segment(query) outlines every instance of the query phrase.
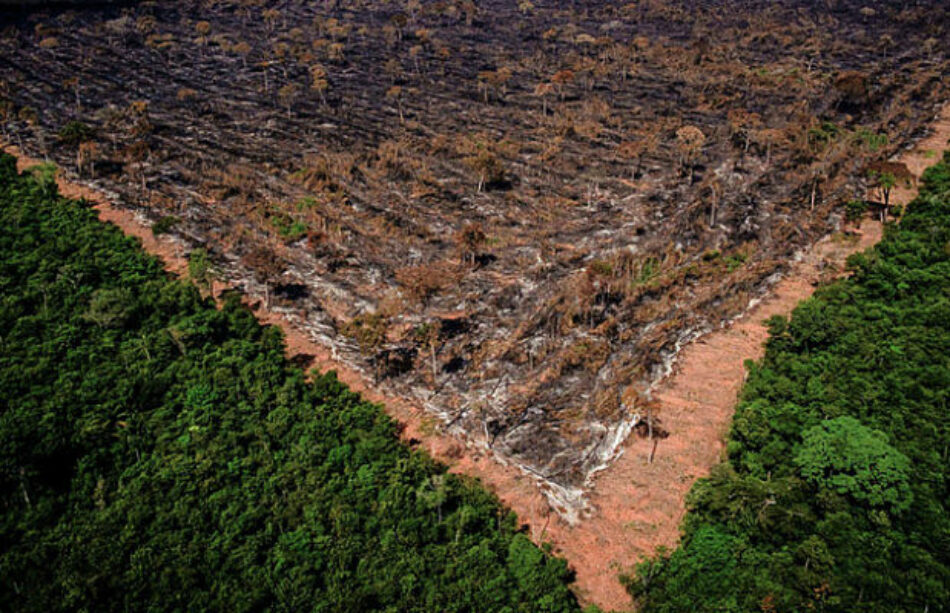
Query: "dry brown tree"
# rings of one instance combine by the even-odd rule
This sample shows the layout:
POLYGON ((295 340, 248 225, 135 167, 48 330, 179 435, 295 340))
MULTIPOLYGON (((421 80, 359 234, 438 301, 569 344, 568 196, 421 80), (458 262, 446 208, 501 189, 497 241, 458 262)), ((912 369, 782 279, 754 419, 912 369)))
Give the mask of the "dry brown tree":
POLYGON ((386 90, 386 98, 394 103, 396 106, 400 122, 404 122, 404 117, 402 103, 402 87, 398 85, 394 85, 386 90))
POLYGON ((695 164, 699 156, 706 141, 706 137, 702 131, 697 127, 692 125, 687 125, 680 128, 676 131, 676 141, 677 147, 680 157, 680 165, 682 170, 688 174, 691 185, 694 180, 694 172, 695 164))
POLYGON ((646 130, 634 140, 622 141, 617 148, 617 155, 622 159, 628 162, 632 162, 632 178, 636 179, 641 176, 642 165, 644 156, 651 154, 655 151, 658 144, 659 132, 656 127, 651 127, 646 130))
POLYGON ((435 263, 406 267, 396 270, 395 275, 397 281, 406 292, 409 298, 419 302, 423 307, 427 305, 429 298, 454 282, 456 275, 443 264, 435 263))
POLYGON ((242 63, 242 67, 246 69, 247 65, 247 57, 252 49, 249 43, 242 41, 232 46, 231 50, 241 56, 242 63))
POLYGON ((474 154, 465 158, 464 162, 478 174, 477 193, 481 193, 484 189, 486 185, 490 186, 504 180, 504 168, 501 162, 498 158, 487 146, 482 145, 477 148, 474 154))
POLYGON ((254 249, 242 257, 242 262, 251 272, 255 280, 263 286, 265 294, 265 308, 270 308, 270 283, 281 275, 286 268, 286 263, 273 251, 269 247, 261 246, 254 249))
POLYGON ((718 215, 723 195, 723 187, 719 178, 710 173, 703 181, 700 185, 700 196, 707 204, 708 217, 707 222, 709 227, 712 228, 716 226, 718 219, 718 215))
POLYGON ((481 246, 485 243, 487 238, 482 226, 478 223, 467 223, 461 230, 457 232, 455 239, 459 253, 460 261, 473 267, 476 265, 481 246))
POLYGON ((292 114, 292 107, 299 94, 299 87, 293 83, 288 83, 280 88, 278 91, 278 98, 283 106, 285 107, 289 118, 292 114))
POLYGON ((76 167, 77 165, 77 172, 80 177, 84 175, 84 170, 88 168, 91 175, 95 160, 98 155, 98 146, 96 142, 92 141, 85 141, 80 143, 77 152, 76 167))
POLYGON ((271 8, 263 11, 261 15, 269 31, 271 32, 275 29, 277 20, 281 18, 281 12, 275 8, 271 8))
POLYGON ((319 94, 321 98, 321 101, 325 106, 326 102, 326 92, 329 86, 328 75, 326 69, 321 65, 317 64, 310 67, 311 83, 311 90, 319 94))
POLYGON ((549 82, 541 82, 534 88, 534 96, 539 97, 542 102, 542 118, 547 117, 547 98, 555 89, 554 85, 549 82))
POLYGON ((752 133, 761 126, 761 119, 758 114, 747 111, 743 109, 733 109, 728 112, 728 120, 730 132, 730 137, 741 144, 743 154, 747 153, 750 146, 753 140, 752 133))
POLYGON ((783 143, 786 139, 786 135, 783 130, 775 128, 764 128, 753 131, 752 136, 752 140, 760 147, 765 149, 766 158, 765 162, 768 167, 771 163, 773 150, 775 145, 783 143))
POLYGON ((210 34, 211 30, 211 24, 207 21, 202 20, 197 22, 194 29, 200 40, 199 44, 205 44, 207 38, 210 34))
POLYGON ((438 368, 437 352, 441 335, 441 321, 436 319, 417 326, 413 331, 416 342, 420 344, 427 349, 429 354, 432 382, 433 386, 437 384, 438 368))
POLYGON ((75 100, 75 108, 77 113, 81 112, 81 107, 80 86, 81 82, 79 76, 73 76, 63 81, 63 85, 64 87, 73 89, 75 100))
POLYGON ((843 103, 848 106, 859 106, 867 102, 869 95, 869 84, 867 75, 854 71, 849 71, 841 73, 837 76, 834 82, 834 87, 839 93, 839 104, 843 103))
POLYGON ((565 95, 565 90, 566 86, 573 82, 575 78, 575 75, 573 71, 568 69, 557 71, 551 78, 551 82, 555 87, 558 93, 559 99, 563 102, 565 95))
POLYGON ((512 72, 508 67, 503 67, 495 70, 485 71, 478 73, 478 85, 483 94, 483 102, 488 103, 490 99, 490 94, 493 94, 496 99, 503 99, 506 89, 506 85, 512 76, 512 72))

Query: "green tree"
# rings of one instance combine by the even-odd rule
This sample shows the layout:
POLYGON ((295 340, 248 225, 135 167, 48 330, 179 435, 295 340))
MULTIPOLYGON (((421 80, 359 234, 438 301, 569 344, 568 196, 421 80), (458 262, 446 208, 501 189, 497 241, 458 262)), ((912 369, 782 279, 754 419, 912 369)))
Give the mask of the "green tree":
POLYGON ((131 309, 132 298, 128 290, 120 288, 100 288, 93 292, 87 309, 83 314, 83 318, 103 328, 116 327, 121 326, 128 316, 131 309))
POLYGON ((884 433, 867 427, 851 416, 844 416, 823 422, 805 431, 801 450, 796 454, 794 461, 805 479, 820 490, 828 490, 849 496, 857 502, 874 508, 883 507, 895 512, 909 509, 913 497, 909 484, 910 461, 906 456, 890 446, 884 433))
POLYGON ((883 197, 883 208, 881 212, 881 220, 882 224, 886 220, 890 205, 890 197, 893 189, 897 184, 897 180, 893 173, 886 172, 872 174, 872 177, 881 193, 883 197))
POLYGON ((210 295, 214 296, 214 281, 217 275, 217 270, 210 258, 208 252, 203 248, 196 248, 191 251, 188 256, 188 273, 193 282, 210 295))

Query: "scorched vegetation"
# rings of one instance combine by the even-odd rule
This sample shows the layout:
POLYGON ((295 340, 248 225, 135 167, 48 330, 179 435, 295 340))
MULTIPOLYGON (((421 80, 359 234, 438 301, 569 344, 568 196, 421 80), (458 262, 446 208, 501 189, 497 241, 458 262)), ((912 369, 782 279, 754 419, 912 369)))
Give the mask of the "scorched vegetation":
POLYGON ((649 398, 651 387, 683 343, 741 313, 798 251, 835 226, 847 201, 864 197, 868 169, 914 137, 947 91, 947 13, 944 0, 895 3, 855 0, 566 2, 372 0, 347 2, 157 1, 79 11, 52 10, 13 17, 0 38, 0 116, 4 138, 71 169, 75 176, 116 193, 187 249, 201 247, 218 274, 332 348, 335 355, 382 388, 426 406, 446 426, 539 476, 563 513, 577 510, 586 476, 609 460, 649 398))

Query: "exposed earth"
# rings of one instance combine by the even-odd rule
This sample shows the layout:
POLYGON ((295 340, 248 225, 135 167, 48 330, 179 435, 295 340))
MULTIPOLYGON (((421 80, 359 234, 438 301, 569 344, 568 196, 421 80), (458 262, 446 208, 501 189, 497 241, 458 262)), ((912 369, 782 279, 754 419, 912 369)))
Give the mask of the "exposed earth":
MULTIPOLYGON (((236 287, 265 320, 284 325, 292 354, 305 366, 332 369, 407 425, 405 434, 463 473, 479 476, 576 567, 583 598, 611 608, 629 603, 615 575, 639 555, 674 543, 687 489, 718 457, 746 360, 760 355, 767 315, 788 312, 820 279, 838 274, 846 254, 876 241, 880 229, 866 221, 855 240, 824 237, 844 227, 843 204, 868 193, 867 169, 921 138, 948 91, 947 41, 934 38, 947 14, 925 2, 900 10, 881 3, 836 2, 818 9, 811 3, 723 3, 703 12, 686 3, 521 3, 330 3, 144 2, 134 6, 11 14, 0 41, 0 116, 4 139, 30 155, 56 160, 73 179, 107 200, 101 211, 181 272, 190 248, 205 247, 218 263, 218 288, 236 287)), ((941 131, 901 161, 916 175, 947 138, 941 131)))
POLYGON ((467 437, 538 477, 563 515, 576 518, 591 474, 607 465, 644 409, 644 399, 681 346, 746 309, 787 267, 792 255, 834 228, 840 205, 864 190, 863 169, 917 135, 945 90, 946 47, 926 34, 934 17, 923 7, 897 12, 839 3, 830 11, 802 3, 762 3, 740 12, 726 3, 698 18, 687 3, 521 7, 506 3, 328 5, 146 2, 133 7, 20 15, 4 32, 0 73, 7 138, 33 154, 53 157, 186 242, 212 251, 224 280, 285 315, 381 390, 424 407, 448 431, 467 437))
MULTIPOLYGON (((496 461, 470 442, 464 449, 457 438, 437 432, 426 412, 397 398, 377 393, 359 374, 333 358, 324 347, 276 312, 258 308, 257 317, 285 330, 288 356, 311 355, 318 370, 336 370, 340 379, 371 400, 378 401, 404 426, 403 439, 421 446, 456 472, 479 478, 526 522, 536 543, 552 543, 555 552, 568 558, 577 574, 576 588, 582 600, 612 611, 630 608, 630 598, 617 578, 632 562, 652 553, 658 547, 672 547, 677 543, 679 524, 686 510, 685 497, 696 478, 703 477, 720 458, 738 392, 745 378, 745 360, 761 358, 768 334, 765 320, 774 315, 786 315, 813 292, 816 285, 843 274, 846 256, 874 245, 883 235, 880 222, 867 218, 849 233, 828 236, 803 253, 769 295, 737 320, 699 338, 680 353, 670 374, 657 384, 655 411, 672 434, 660 442, 641 437, 628 437, 618 460, 597 476, 591 494, 592 510, 582 522, 571 523, 556 514, 535 482, 519 470, 496 461)), ((169 235, 156 237, 146 219, 126 208, 116 207, 105 194, 59 175, 57 184, 63 196, 93 201, 101 219, 140 239, 146 250, 162 258, 170 272, 187 275, 187 261, 179 241, 169 235)), ((931 134, 898 157, 918 177, 950 144, 950 104, 931 125, 931 134)), ((22 171, 43 161, 29 157, 10 145, 4 150, 18 157, 18 168, 22 171)), ((892 196, 895 203, 906 204, 915 197, 916 188, 901 186, 892 196)))
MULTIPOLYGON (((186 271, 188 250, 204 245, 219 262, 220 282, 243 291, 262 319, 285 327, 290 353, 305 365, 331 369, 407 425, 404 436, 467 475, 478 476, 576 568, 581 598, 611 609, 630 605, 616 575, 639 556, 675 543, 686 491, 719 458, 746 359, 760 357, 767 316, 787 313, 820 282, 841 272, 846 255, 878 241, 881 226, 867 219, 856 233, 817 238, 843 226, 840 204, 867 191, 865 169, 921 135, 947 85, 945 49, 926 44, 927 26, 912 11, 887 22, 843 3, 828 15, 844 26, 834 46, 802 9, 760 7, 763 23, 781 24, 790 50, 800 43, 790 32, 809 31, 829 52, 756 65, 763 25, 733 23, 725 9, 715 22, 729 33, 712 44, 687 14, 646 4, 636 15, 608 5, 582 15, 540 6, 516 15, 508 5, 453 16, 422 9, 415 15, 379 4, 350 11, 287 4, 271 19, 253 19, 257 9, 181 8, 164 2, 121 11, 33 14, 5 31, 0 66, 5 140, 56 160, 72 175, 67 194, 98 199, 101 217, 138 236, 176 272, 186 271), (383 79, 373 67, 382 48, 405 56, 400 73, 383 79), (840 82, 843 74, 859 74, 866 90, 856 98, 840 82), (882 51, 871 43, 885 34, 914 43, 882 51), (715 71, 734 71, 746 80, 728 91, 715 71), (94 130, 75 140, 63 131, 70 120, 94 130), (783 106, 789 114, 742 115, 737 111, 783 106), (312 65, 324 67, 328 86, 318 89, 312 65), (492 47, 484 28, 494 28, 507 43, 492 47), (301 83, 289 105, 283 85, 301 83), (534 60, 517 41, 536 41, 534 60), (454 50, 438 70, 425 65, 454 50), (324 48, 344 41, 344 57, 324 48), (166 235, 151 232, 156 221, 169 226, 166 235), (610 33, 587 42, 585 31, 610 33), (506 66, 513 75, 495 84, 506 66)), ((896 159, 918 176, 950 137, 946 111, 932 135, 896 159)), ((914 190, 899 184, 891 200, 906 203, 914 190)))

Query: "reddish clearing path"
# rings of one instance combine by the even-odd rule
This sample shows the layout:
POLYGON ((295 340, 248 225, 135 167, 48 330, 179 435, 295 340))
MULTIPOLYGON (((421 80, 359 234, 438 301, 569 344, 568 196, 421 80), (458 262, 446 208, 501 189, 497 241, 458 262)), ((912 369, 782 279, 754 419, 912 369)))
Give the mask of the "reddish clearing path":
MULTIPOLYGON (((659 442, 653 464, 649 464, 650 444, 632 435, 625 443, 623 455, 597 477, 590 498, 594 514, 571 527, 550 510, 532 478, 493 459, 481 449, 438 432, 433 419, 403 399, 382 396, 358 373, 333 359, 327 349, 275 313, 259 310, 256 315, 264 323, 278 325, 286 332, 288 356, 303 353, 315 356, 314 368, 337 371, 340 379, 367 399, 384 404, 386 411, 405 426, 402 437, 416 440, 428 453, 449 465, 452 471, 478 478, 529 525, 533 540, 552 542, 555 552, 567 559, 578 575, 575 590, 583 604, 596 604, 606 610, 632 610, 633 604, 617 577, 659 546, 675 547, 687 492, 697 478, 705 475, 720 460, 738 392, 745 377, 744 361, 762 357, 768 332, 762 322, 775 314, 788 315, 799 302, 812 294, 817 283, 842 272, 846 256, 875 244, 881 237, 881 224, 868 220, 862 224, 857 241, 826 237, 807 252, 767 298, 731 325, 705 335, 682 351, 671 375, 660 386, 655 396, 661 405, 658 414, 671 437, 659 442)), ((104 194, 60 176, 58 182, 62 195, 93 201, 101 219, 118 225, 126 234, 138 237, 147 251, 162 258, 168 270, 181 275, 188 265, 177 245, 167 237, 154 238, 148 225, 129 210, 113 205, 104 194)), ((935 133, 898 158, 916 175, 935 162, 950 140, 950 105, 931 127, 935 133)), ((17 156, 19 169, 41 162, 23 155, 15 146, 3 150, 17 156)), ((906 204, 916 195, 914 189, 895 189, 892 201, 906 204)))

